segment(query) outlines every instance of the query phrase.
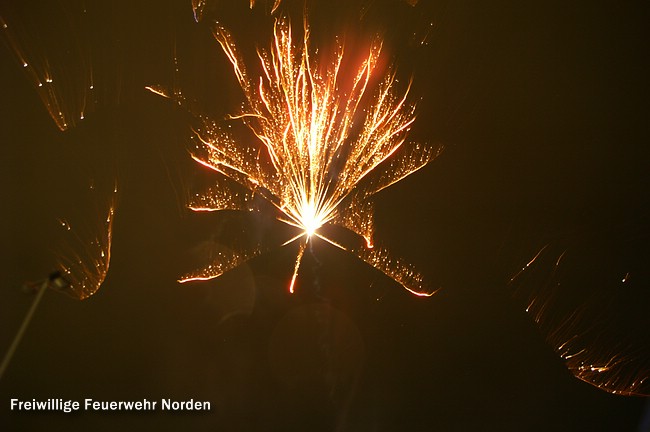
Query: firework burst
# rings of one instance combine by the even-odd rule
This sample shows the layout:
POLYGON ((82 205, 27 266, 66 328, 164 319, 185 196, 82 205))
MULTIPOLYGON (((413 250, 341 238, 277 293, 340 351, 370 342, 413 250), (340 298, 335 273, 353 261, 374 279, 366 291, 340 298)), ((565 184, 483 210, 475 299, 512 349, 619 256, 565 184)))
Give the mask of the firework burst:
MULTIPOLYGON (((202 118, 202 127, 195 129, 196 147, 191 156, 199 163, 221 174, 221 181, 202 194, 194 196, 189 206, 193 211, 252 210, 253 198, 260 196, 278 210, 278 220, 296 229, 296 234, 280 245, 299 244, 289 290, 293 292, 297 275, 307 246, 317 239, 350 252, 392 278, 414 294, 424 296, 433 294, 413 267, 391 257, 385 249, 375 247, 373 241, 373 211, 370 199, 376 193, 420 169, 437 155, 441 149, 417 144, 405 145, 406 136, 415 119, 415 105, 407 101, 410 85, 401 93, 395 91, 397 80, 393 70, 377 80, 375 76, 382 47, 381 40, 375 39, 350 80, 343 67, 344 47, 339 42, 330 62, 310 47, 310 30, 305 19, 301 40, 296 41, 288 19, 275 20, 273 45, 269 50, 257 50, 262 72, 256 80, 250 77, 230 33, 224 27, 216 26, 213 33, 230 62, 245 97, 241 112, 229 119, 243 122, 257 138, 257 145, 245 147, 220 123, 202 118), (362 246, 348 246, 345 241, 326 236, 321 229, 328 225, 339 225, 364 240, 362 246)), ((261 253, 261 247, 219 256, 210 266, 182 278, 181 282, 211 279, 261 253)), ((158 88, 149 89, 162 95, 158 88)))

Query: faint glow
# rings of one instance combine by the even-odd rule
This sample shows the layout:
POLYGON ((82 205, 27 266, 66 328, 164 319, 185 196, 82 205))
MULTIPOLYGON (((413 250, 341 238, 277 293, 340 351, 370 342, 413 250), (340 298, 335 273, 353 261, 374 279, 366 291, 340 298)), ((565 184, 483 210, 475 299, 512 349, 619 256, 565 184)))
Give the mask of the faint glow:
MULTIPOLYGON (((209 3, 218 3, 218 0, 192 0, 192 7, 195 21, 198 22, 202 21, 205 17, 206 10, 209 3)), ((272 6, 270 8, 270 13, 274 14, 280 6, 282 0, 269 0, 267 3, 272 6)), ((248 0, 250 10, 253 9, 259 1, 255 0, 248 0)))
MULTIPOLYGON (((42 27, 37 23, 18 29, 9 25, 4 18, 0 17, 1 28, 0 37, 18 61, 56 126, 63 131, 75 126, 76 122, 85 118, 84 113, 92 112, 93 106, 86 106, 86 100, 92 100, 93 86, 88 84, 92 82, 92 57, 87 35, 80 36, 74 32, 82 26, 82 22, 76 22, 72 25, 58 28, 57 31, 46 34, 38 34, 42 27)), ((82 14, 81 9, 78 14, 82 14)))

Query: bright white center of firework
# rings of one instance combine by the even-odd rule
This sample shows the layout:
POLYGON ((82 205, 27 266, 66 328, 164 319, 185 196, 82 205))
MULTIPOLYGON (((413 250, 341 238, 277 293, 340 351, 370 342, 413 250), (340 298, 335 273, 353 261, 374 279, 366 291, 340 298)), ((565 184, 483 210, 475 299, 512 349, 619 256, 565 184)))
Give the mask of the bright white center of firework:
POLYGON ((304 230, 308 237, 311 237, 316 231, 319 228, 323 225, 322 219, 318 213, 314 204, 315 203, 308 203, 303 206, 301 213, 301 224, 304 230))

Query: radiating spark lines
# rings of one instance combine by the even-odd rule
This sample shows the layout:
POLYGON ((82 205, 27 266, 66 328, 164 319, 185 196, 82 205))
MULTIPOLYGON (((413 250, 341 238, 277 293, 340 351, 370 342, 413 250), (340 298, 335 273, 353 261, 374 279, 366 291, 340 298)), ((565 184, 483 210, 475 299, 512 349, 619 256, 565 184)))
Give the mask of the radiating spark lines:
MULTIPOLYGON (((238 83, 245 97, 242 111, 229 117, 229 121, 240 121, 248 127, 258 142, 256 146, 245 146, 221 123, 201 118, 203 125, 195 130, 196 146, 191 157, 198 163, 215 171, 223 177, 219 183, 191 200, 190 208, 196 211, 238 210, 249 212, 252 196, 258 193, 278 211, 277 220, 297 230, 295 235, 279 246, 300 243, 289 289, 293 291, 307 244, 319 240, 350 252, 396 281, 414 294, 429 296, 434 292, 424 284, 421 276, 410 266, 390 257, 385 249, 374 250, 372 195, 420 169, 439 154, 440 148, 406 143, 406 137, 415 119, 415 106, 407 100, 410 83, 400 94, 394 70, 376 78, 383 43, 377 38, 371 43, 365 57, 356 65, 356 73, 349 77, 343 44, 337 42, 336 51, 330 59, 310 47, 310 29, 305 19, 301 38, 297 39, 288 19, 275 19, 273 45, 267 50, 258 50, 261 73, 256 79, 250 76, 231 34, 223 27, 215 25, 213 33, 231 64, 238 83), (328 225, 338 225, 358 235, 365 243, 361 248, 324 235, 320 229, 328 225), (248 192, 236 192, 235 183, 243 187, 248 192)), ((253 252, 240 251, 233 257, 221 257, 208 268, 182 278, 181 282, 216 277, 260 252, 257 246, 253 252)), ((158 87, 150 87, 151 92, 170 97, 158 87)))

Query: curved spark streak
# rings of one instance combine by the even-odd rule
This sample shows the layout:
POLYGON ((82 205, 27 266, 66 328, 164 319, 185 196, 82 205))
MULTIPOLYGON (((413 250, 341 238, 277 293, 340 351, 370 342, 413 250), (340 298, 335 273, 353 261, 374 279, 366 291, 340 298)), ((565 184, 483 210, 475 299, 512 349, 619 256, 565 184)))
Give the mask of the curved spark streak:
POLYGON ((63 292, 71 297, 83 300, 95 294, 104 282, 110 268, 112 241, 112 232, 118 192, 117 185, 114 186, 112 199, 109 204, 106 217, 102 219, 95 235, 90 239, 75 232, 67 221, 63 220, 59 221, 65 230, 71 232, 72 236, 67 252, 59 257, 57 269, 71 285, 63 292))
MULTIPOLYGON (((611 314, 604 305, 614 303, 616 297, 609 297, 601 306, 593 300, 600 297, 593 295, 606 287, 608 293, 617 292, 612 289, 614 278, 600 277, 604 285, 593 284, 589 290, 570 300, 571 296, 581 292, 575 288, 585 279, 575 278, 587 269, 591 272, 600 267, 608 268, 604 261, 590 261, 588 267, 575 266, 579 258, 590 257, 588 251, 599 250, 599 245, 565 247, 561 245, 550 243, 543 247, 510 281, 515 297, 525 301, 526 311, 535 322, 546 341, 564 361, 567 368, 575 377, 595 387, 614 394, 644 396, 650 395, 649 379, 650 375, 650 361, 646 345, 635 337, 634 327, 626 328, 625 322, 611 314)), ((619 256, 620 250, 615 245, 613 255, 619 256)), ((611 251, 612 245, 608 243, 606 249, 611 251)))
MULTIPOLYGON (((434 293, 424 285, 420 275, 410 266, 389 258, 386 251, 373 249, 372 195, 418 170, 436 157, 439 151, 429 146, 406 146, 406 136, 415 118, 415 106, 407 101, 411 83, 400 95, 396 91, 396 74, 390 70, 376 86, 372 85, 382 47, 381 40, 374 40, 350 81, 342 71, 344 48, 339 43, 332 59, 328 59, 311 49, 309 41, 310 29, 305 19, 300 43, 294 40, 294 33, 287 19, 276 19, 274 27, 274 39, 270 49, 257 51, 262 73, 258 78, 250 78, 230 32, 218 25, 212 30, 231 66, 245 97, 242 112, 229 116, 229 120, 238 120, 247 126, 258 141, 258 147, 251 149, 238 144, 225 127, 201 117, 204 125, 195 131, 197 146, 191 157, 200 164, 227 177, 218 192, 208 192, 189 207, 197 211, 248 210, 228 187, 228 181, 235 182, 252 192, 265 191, 259 195, 282 213, 276 219, 300 231, 279 247, 303 238, 297 254, 289 290, 293 292, 305 248, 311 238, 317 237, 343 250, 352 251, 356 248, 325 236, 319 229, 327 225, 337 225, 359 235, 367 249, 354 253, 370 265, 392 278, 414 294, 428 296, 434 293), (376 87, 374 95, 369 91, 376 87)), ((245 258, 230 257, 221 265, 216 264, 181 281, 200 280, 215 277, 245 258)), ((160 93, 153 86, 150 91, 160 93)))

